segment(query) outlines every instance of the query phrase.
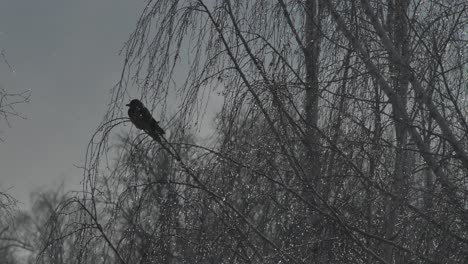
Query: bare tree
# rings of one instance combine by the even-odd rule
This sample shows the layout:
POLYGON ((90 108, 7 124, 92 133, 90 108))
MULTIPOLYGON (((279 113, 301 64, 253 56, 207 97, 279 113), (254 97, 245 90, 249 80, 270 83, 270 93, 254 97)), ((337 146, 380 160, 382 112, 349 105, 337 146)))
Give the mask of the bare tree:
MULTIPOLYGON (((0 115, 6 123, 9 128, 11 125, 10 119, 15 117, 24 118, 26 117, 20 113, 17 109, 18 106, 25 103, 28 103, 31 95, 31 90, 21 91, 23 92, 10 91, 0 86, 0 115)), ((14 72, 13 68, 8 61, 4 50, 0 50, 0 59, 4 64, 8 66, 10 72, 14 72)), ((4 140, 1 138, 0 136, 0 140, 4 140)))
POLYGON ((468 5, 463 1, 425 1, 397 0, 375 1, 335 1, 329 0, 279 1, 176 1, 157 0, 148 2, 125 48, 125 63, 121 81, 113 90, 108 113, 88 146, 83 195, 66 201, 59 209, 67 213, 63 230, 75 234, 76 263, 87 263, 99 256, 107 261, 121 263, 243 263, 461 263, 467 259, 467 138, 466 71, 468 5), (143 132, 124 135, 116 141, 109 138, 114 128, 130 121, 123 116, 123 107, 135 92, 171 133, 159 143, 143 132), (210 130, 203 127, 205 110, 214 106, 213 97, 222 103, 210 130), (196 135, 201 128, 212 135, 207 139, 196 135))
POLYGON ((15 247, 19 245, 16 240, 10 236, 12 228, 13 211, 15 210, 16 200, 12 197, 5 191, 1 191, 0 194, 0 257, 5 260, 6 263, 14 263, 14 254, 15 247))

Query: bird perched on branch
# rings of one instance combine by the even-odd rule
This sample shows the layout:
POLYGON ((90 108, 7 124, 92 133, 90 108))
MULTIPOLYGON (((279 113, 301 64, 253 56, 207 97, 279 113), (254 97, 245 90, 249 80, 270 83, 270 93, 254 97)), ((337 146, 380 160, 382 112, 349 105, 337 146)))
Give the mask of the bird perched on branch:
POLYGON ((158 121, 154 119, 148 109, 144 106, 142 102, 137 99, 134 99, 128 104, 125 105, 129 107, 128 114, 131 121, 138 129, 143 130, 160 143, 160 136, 164 136, 165 132, 159 125, 158 121))

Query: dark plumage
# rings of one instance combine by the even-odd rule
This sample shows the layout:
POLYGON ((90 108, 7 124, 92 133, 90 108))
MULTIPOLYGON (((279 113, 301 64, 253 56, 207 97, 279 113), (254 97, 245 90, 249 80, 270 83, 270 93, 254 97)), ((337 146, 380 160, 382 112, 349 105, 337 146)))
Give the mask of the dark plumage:
POLYGON ((165 134, 165 131, 160 127, 158 122, 154 119, 148 109, 144 106, 142 102, 137 99, 133 99, 130 103, 125 106, 129 106, 128 115, 131 121, 137 128, 146 132, 156 140, 160 142, 160 136, 165 134))
POLYGON ((141 130, 144 130, 146 125, 143 116, 142 117, 140 108, 134 106, 130 106, 130 104, 127 104, 128 107, 129 105, 128 114, 128 115, 131 121, 135 126, 136 127, 141 130))

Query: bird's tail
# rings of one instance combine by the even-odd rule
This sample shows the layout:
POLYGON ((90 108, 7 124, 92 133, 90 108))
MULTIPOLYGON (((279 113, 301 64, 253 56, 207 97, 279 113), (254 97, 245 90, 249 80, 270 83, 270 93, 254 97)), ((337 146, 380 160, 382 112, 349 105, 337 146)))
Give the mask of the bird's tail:
POLYGON ((152 118, 150 122, 150 126, 149 126, 151 130, 160 135, 164 135, 165 133, 165 131, 160 127, 158 122, 153 118, 152 118))
POLYGON ((161 139, 159 135, 158 136, 158 132, 157 134, 152 128, 151 131, 147 131, 147 134, 156 141, 160 143, 161 143, 161 139))

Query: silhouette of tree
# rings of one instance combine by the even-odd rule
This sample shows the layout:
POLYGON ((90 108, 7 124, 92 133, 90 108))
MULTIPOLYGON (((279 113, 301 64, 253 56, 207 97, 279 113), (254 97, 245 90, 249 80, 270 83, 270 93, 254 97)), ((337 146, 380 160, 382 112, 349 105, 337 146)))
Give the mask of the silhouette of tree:
POLYGON ((100 251, 110 263, 142 263, 462 263, 468 258, 467 184, 468 166, 466 138, 468 134, 466 96, 467 35, 468 7, 465 1, 425 1, 397 0, 375 1, 334 1, 330 0, 276 1, 174 1, 149 1, 125 47, 125 63, 120 83, 113 89, 107 115, 88 146, 83 195, 69 201, 61 210, 77 210, 67 216, 65 231, 76 233, 75 244, 82 252, 76 263, 87 263, 100 251), (157 143, 145 133, 130 133, 113 142, 109 136, 115 127, 128 121, 123 110, 129 94, 136 93, 170 132, 168 138, 157 143), (205 127, 207 110, 217 108, 211 129, 205 127), (196 133, 200 130, 211 136, 204 138, 196 133))
MULTIPOLYGON (((20 105, 29 102, 31 94, 31 90, 21 91, 23 92, 10 91, 0 86, 0 116, 5 122, 8 127, 11 127, 10 119, 16 117, 25 119, 25 116, 20 113, 16 108, 20 105)), ((10 71, 10 72, 14 72, 13 68, 8 61, 4 50, 0 50, 0 61, 7 65, 10 71)), ((3 141, 3 137, 0 137, 0 140, 3 141)))

